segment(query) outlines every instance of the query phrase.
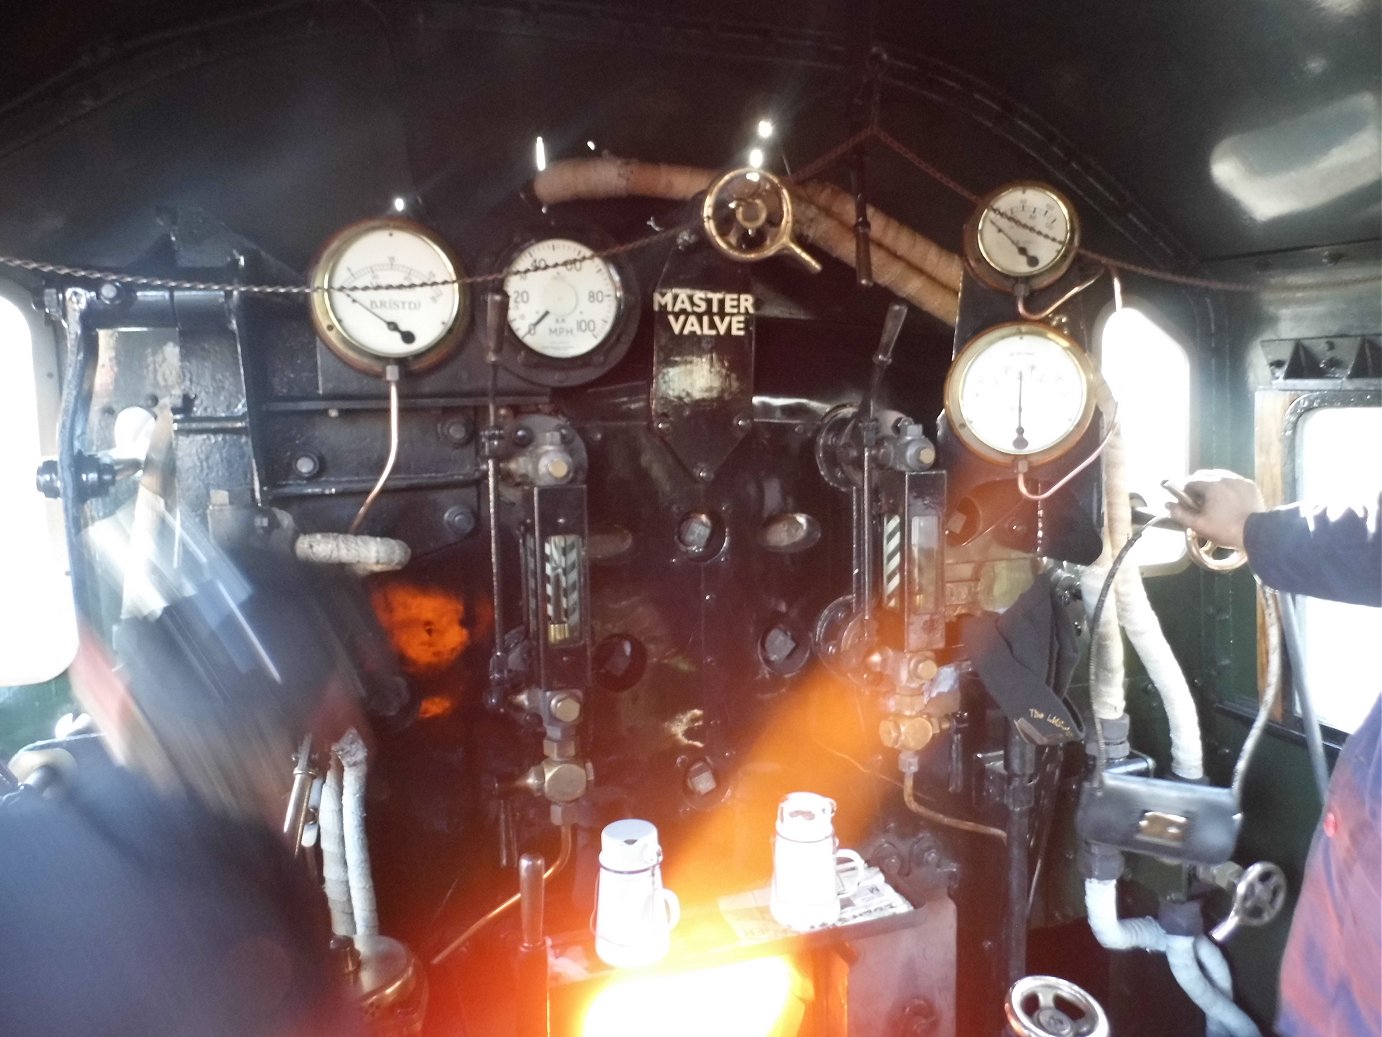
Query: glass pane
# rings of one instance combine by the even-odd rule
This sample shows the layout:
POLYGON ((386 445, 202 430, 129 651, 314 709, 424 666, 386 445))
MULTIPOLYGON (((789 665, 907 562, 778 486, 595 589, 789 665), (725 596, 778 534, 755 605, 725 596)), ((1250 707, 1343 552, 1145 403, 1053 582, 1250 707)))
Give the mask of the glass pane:
MULTIPOLYGON (((0 587, 0 686, 26 685, 49 681, 65 669, 75 653, 76 628, 59 505, 42 497, 35 488, 35 473, 43 454, 44 437, 41 422, 55 423, 56 414, 40 412, 34 344, 29 321, 14 302, 0 294, 0 502, 0 542, 3 546, 5 579, 0 587)), ((46 369, 45 378, 55 373, 46 369)))
MULTIPOLYGON (((1130 305, 1112 313, 1104 324, 1101 346, 1102 372, 1118 404, 1118 415, 1125 451, 1129 489, 1143 498, 1155 513, 1169 497, 1160 485, 1162 480, 1182 481, 1189 471, 1190 371, 1186 350, 1146 315, 1130 305)), ((1149 529, 1132 551, 1131 559, 1143 567, 1179 563, 1185 556, 1184 535, 1175 530, 1149 529)))
MULTIPOLYGON (((1382 690, 1382 669, 1377 666, 1377 645, 1382 642, 1382 609, 1299 596, 1297 602, 1305 650, 1304 677, 1321 722, 1350 733, 1360 724, 1382 690)), ((1297 497, 1308 502, 1376 505, 1378 488, 1382 486, 1382 452, 1374 448, 1382 439, 1382 407, 1319 407, 1303 415, 1295 430, 1297 497)))

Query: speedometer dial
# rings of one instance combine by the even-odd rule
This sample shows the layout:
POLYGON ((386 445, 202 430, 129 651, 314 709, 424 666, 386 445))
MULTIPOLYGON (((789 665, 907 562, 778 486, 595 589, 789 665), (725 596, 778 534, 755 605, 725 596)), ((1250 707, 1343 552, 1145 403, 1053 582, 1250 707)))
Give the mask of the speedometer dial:
POLYGON ((963 346, 948 374, 944 392, 945 408, 952 430, 969 448, 990 461, 1040 463, 1062 455, 1076 443, 1088 428, 1095 407, 1094 374, 1087 354, 1074 341, 1045 324, 1016 322, 992 327, 963 346))
POLYGON ((600 347, 615 330, 624 302, 622 289, 614 268, 585 244, 566 238, 549 238, 532 243, 517 252, 507 266, 504 288, 509 297, 508 328, 522 345, 543 357, 560 360, 585 356, 600 347))

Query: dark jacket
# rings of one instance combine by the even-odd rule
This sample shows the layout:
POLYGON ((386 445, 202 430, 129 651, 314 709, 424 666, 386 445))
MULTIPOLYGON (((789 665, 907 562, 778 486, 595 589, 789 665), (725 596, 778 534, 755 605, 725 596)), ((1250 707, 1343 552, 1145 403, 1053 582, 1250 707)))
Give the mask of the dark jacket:
POLYGON ((1265 584, 1285 591, 1345 602, 1373 606, 1382 605, 1382 537, 1378 536, 1382 502, 1381 494, 1376 508, 1333 508, 1298 504, 1250 515, 1244 526, 1244 545, 1251 567, 1265 584))
MULTIPOLYGON (((1283 960, 1278 1030, 1287 1037, 1360 1037, 1382 1033, 1382 704, 1378 702, 1346 744, 1334 769, 1324 815, 1313 841, 1283 960)), ((1371 606, 1382 605, 1382 540, 1379 536, 1380 499, 1378 509, 1330 509, 1293 506, 1251 516, 1245 528, 1245 545, 1251 565, 1263 582, 1286 591, 1371 606)))
POLYGON ((75 1035, 290 1037, 357 1032, 328 963, 329 926, 323 899, 273 831, 216 817, 194 803, 160 796, 137 775, 114 766, 81 773, 63 797, 49 800, 21 790, 0 802, 0 1030, 6 1036, 75 1035))

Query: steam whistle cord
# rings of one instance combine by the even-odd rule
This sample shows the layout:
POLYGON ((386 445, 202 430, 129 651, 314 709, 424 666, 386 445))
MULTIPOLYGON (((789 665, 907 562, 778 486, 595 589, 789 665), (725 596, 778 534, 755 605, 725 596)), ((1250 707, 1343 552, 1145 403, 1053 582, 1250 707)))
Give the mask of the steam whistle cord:
POLYGON ((390 444, 387 458, 378 480, 367 496, 348 528, 348 534, 352 535, 356 534, 392 472, 397 459, 399 444, 399 395, 398 384, 400 376, 399 365, 391 363, 385 367, 384 376, 389 388, 389 404, 390 444))
POLYGON ((1235 796, 1240 799, 1248 763, 1266 727, 1271 712, 1275 709, 1282 687, 1282 631, 1280 603, 1276 592, 1255 578, 1262 600, 1267 643, 1266 684, 1261 697, 1261 706, 1244 742, 1240 755, 1233 772, 1231 786, 1235 796))
MULTIPOLYGON (((480 918, 431 959, 431 965, 438 966, 497 918, 520 901, 522 892, 516 892, 480 918)), ((573 838, 571 825, 563 825, 561 829, 561 843, 558 857, 542 875, 542 879, 544 886, 568 864, 571 855, 573 838)))
POLYGON ((1304 655, 1297 613, 1292 594, 1280 593, 1279 600, 1287 656, 1290 661, 1293 684, 1314 778, 1322 804, 1326 801, 1329 782, 1329 775, 1319 722, 1304 673, 1304 655))
MULTIPOLYGON (((1160 516, 1136 528, 1113 559, 1105 576, 1088 625, 1090 632, 1097 631, 1102 612, 1119 570, 1132 549, 1146 531, 1155 527, 1181 529, 1169 516, 1160 516)), ((1270 686, 1261 697, 1257 715, 1235 763, 1231 788, 1237 797, 1241 792, 1241 783, 1260 740, 1260 727, 1264 726, 1277 700, 1270 686)), ((1089 783, 1100 786, 1107 764, 1107 751, 1103 736, 1102 722, 1097 712, 1091 708, 1090 712, 1095 738, 1095 768, 1089 783)), ((1321 741, 1317 762, 1312 751, 1312 764, 1315 768, 1316 785, 1320 787, 1322 799, 1327 786, 1327 771, 1324 767, 1323 745, 1321 741)), ((1096 684, 1097 638, 1091 637, 1089 655, 1089 681, 1091 688, 1096 684)), ((1288 620, 1282 626, 1287 632, 1288 649, 1295 632, 1288 620)), ((1320 738, 1318 724, 1305 723, 1308 744, 1312 725, 1316 738, 1320 738)), ((1283 607, 1283 621, 1289 615, 1283 607)), ((1284 594, 1280 601, 1285 605, 1284 594)))

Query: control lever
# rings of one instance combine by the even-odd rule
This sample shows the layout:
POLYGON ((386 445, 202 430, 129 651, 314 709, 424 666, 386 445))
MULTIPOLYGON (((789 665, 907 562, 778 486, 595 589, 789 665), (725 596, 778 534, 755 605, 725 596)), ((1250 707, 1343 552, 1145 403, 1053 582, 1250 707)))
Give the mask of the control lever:
POLYGON ((1232 905, 1229 913, 1209 934, 1212 940, 1221 944, 1231 936, 1239 926, 1258 927, 1268 924, 1279 914, 1285 903, 1287 886, 1284 874, 1278 866, 1269 862, 1258 862, 1247 868, 1235 886, 1232 905))
POLYGON ((866 419, 873 418, 874 404, 887 368, 890 364, 895 346, 907 314, 907 307, 905 303, 896 299, 888 308, 878 346, 873 357, 873 365, 867 397, 861 411, 866 419))

